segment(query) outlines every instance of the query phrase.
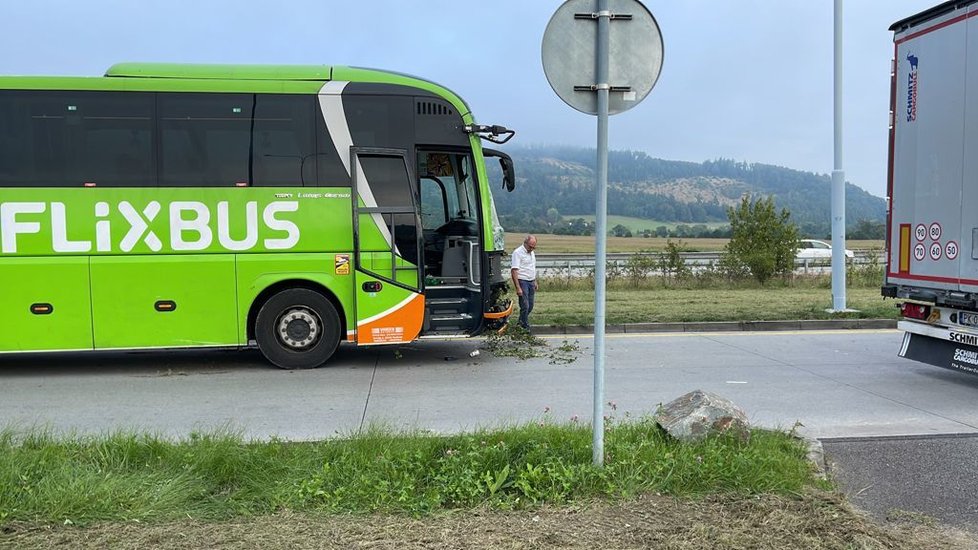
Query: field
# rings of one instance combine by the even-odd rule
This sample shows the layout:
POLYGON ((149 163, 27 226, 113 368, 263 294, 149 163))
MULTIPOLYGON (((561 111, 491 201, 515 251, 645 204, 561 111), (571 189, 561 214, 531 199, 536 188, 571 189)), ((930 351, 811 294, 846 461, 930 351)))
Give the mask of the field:
MULTIPOLYGON (((541 254, 572 253, 594 253, 596 245, 594 236, 580 236, 537 234, 538 244, 537 252, 541 254)), ((619 237, 607 237, 607 252, 612 253, 656 252, 664 250, 669 239, 665 238, 619 237)), ((722 251, 729 239, 692 238, 694 239, 670 239, 681 244, 683 249, 690 252, 701 252, 722 251)), ((870 240, 849 240, 845 246, 851 250, 860 250, 883 249, 884 241, 870 240)), ((506 233, 506 248, 508 253, 522 242, 524 234, 506 233)))
MULTIPOLYGON (((657 227, 664 226, 671 231, 679 225, 685 225, 689 226, 700 225, 713 229, 729 226, 729 222, 693 222, 687 223, 673 222, 669 222, 624 216, 614 215, 607 215, 607 221, 609 229, 614 227, 619 224, 628 228, 635 234, 644 230, 655 231, 657 227)), ((594 223, 596 218, 594 215, 563 215, 564 220, 581 218, 589 222, 594 223)))

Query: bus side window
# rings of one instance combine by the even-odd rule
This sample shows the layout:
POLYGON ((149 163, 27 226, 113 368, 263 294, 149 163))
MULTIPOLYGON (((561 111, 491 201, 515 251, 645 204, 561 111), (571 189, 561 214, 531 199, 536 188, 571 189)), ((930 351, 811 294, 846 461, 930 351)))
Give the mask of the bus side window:
POLYGON ((159 93, 158 100, 160 135, 160 186, 173 187, 233 187, 241 183, 251 186, 250 173, 251 118, 254 106, 255 95, 247 94, 159 93))
POLYGON ((76 177, 80 183, 92 182, 101 187, 139 187, 156 186, 156 167, 154 133, 155 103, 153 94, 126 92, 94 92, 83 94, 77 102, 70 100, 69 108, 74 107, 79 116, 81 127, 77 133, 79 157, 76 177))
POLYGON ((0 185, 36 187, 79 187, 88 182, 104 187, 136 187, 156 185, 153 94, 125 92, 36 92, 0 92, 0 185))
POLYGON ((57 99, 47 92, 32 93, 15 91, 1 91, 0 96, 0 187, 51 186, 65 183, 66 156, 68 148, 65 139, 63 114, 57 117, 45 118, 42 114, 48 111, 54 112, 57 99))
POLYGON ((447 222, 449 218, 446 192, 443 184, 439 178, 428 175, 421 177, 420 184, 421 206, 422 225, 424 230, 434 230, 447 222))
POLYGON ((410 177, 404 158, 400 156, 362 155, 358 157, 363 170, 363 180, 358 183, 358 191, 362 196, 368 187, 378 208, 407 208, 406 212, 385 215, 385 222, 394 235, 394 240, 401 257, 414 264, 419 260, 418 252, 415 201, 416 188, 410 177))
POLYGON ((314 119, 315 113, 315 97, 303 95, 257 95, 254 119, 253 150, 254 172, 252 186, 312 186, 316 184, 316 173, 317 157, 315 153, 314 119))
MULTIPOLYGON (((326 126, 325 117, 318 100, 315 112, 317 159, 317 185, 321 187, 351 187, 351 178, 326 126)), ((350 154, 348 150, 341 153, 348 159, 350 154)))

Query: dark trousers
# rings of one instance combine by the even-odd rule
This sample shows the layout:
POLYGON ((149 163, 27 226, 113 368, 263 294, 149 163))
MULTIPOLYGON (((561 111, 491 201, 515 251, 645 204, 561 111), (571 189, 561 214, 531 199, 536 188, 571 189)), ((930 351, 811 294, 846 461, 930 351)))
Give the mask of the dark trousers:
POLYGON ((519 298, 519 305, 520 309, 519 324, 523 329, 529 330, 529 316, 533 309, 535 293, 535 285, 534 281, 528 281, 520 279, 519 284, 523 294, 519 298))

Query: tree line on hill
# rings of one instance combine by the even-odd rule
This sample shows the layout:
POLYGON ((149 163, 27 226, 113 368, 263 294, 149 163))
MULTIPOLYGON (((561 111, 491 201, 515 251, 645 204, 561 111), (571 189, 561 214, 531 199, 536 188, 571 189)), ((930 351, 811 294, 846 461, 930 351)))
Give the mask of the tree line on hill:
MULTIPOLYGON (((831 230, 831 178, 827 175, 799 171, 777 166, 740 162, 723 158, 699 163, 658 159, 633 151, 609 151, 608 214, 669 222, 653 230, 636 231, 624 226, 610 228, 610 233, 622 236, 729 237, 729 228, 709 227, 706 223, 727 221, 727 207, 746 194, 756 197, 772 197, 776 206, 788 210, 802 235, 816 237, 828 235, 831 230), (695 199, 682 200, 661 190, 679 181, 697 191, 695 199)), ((523 147, 508 150, 516 162, 518 182, 514 193, 494 193, 502 224, 512 231, 584 235, 594 233, 593 225, 578 216, 595 213, 594 170, 596 158, 594 149, 564 147, 523 147)), ((885 201, 852 184, 846 184, 847 232, 854 238, 884 238, 885 201)))
MULTIPOLYGON (((501 216, 501 223, 510 231, 520 233, 538 233, 562 235, 589 236, 595 234, 595 222, 579 217, 573 218, 560 218, 553 223, 550 216, 541 219, 517 216, 501 216)), ((732 231, 730 226, 711 227, 704 224, 678 224, 672 227, 660 225, 653 229, 634 230, 620 223, 609 228, 607 235, 617 237, 660 238, 730 238, 732 231)), ((885 222, 875 220, 860 220, 847 227, 846 238, 857 240, 885 240, 885 222)), ((800 228, 802 237, 829 239, 831 235, 830 231, 817 231, 808 227, 807 231, 800 228)))

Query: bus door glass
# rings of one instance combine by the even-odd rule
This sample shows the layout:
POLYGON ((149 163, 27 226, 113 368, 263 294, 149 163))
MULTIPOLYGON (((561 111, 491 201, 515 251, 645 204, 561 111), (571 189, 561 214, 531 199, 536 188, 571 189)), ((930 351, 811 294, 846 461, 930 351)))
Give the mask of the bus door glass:
POLYGON ((421 152, 418 158, 422 204, 421 209, 424 235, 425 275, 443 279, 442 284, 461 284, 465 286, 479 286, 479 246, 478 199, 472 161, 468 154, 439 152, 421 152))
POLYGON ((357 342, 364 344, 412 341, 420 331, 423 315, 423 299, 421 295, 421 263, 419 242, 421 234, 416 182, 406 162, 406 153, 401 150, 354 147, 352 153, 354 202, 354 255, 357 320, 357 342))

